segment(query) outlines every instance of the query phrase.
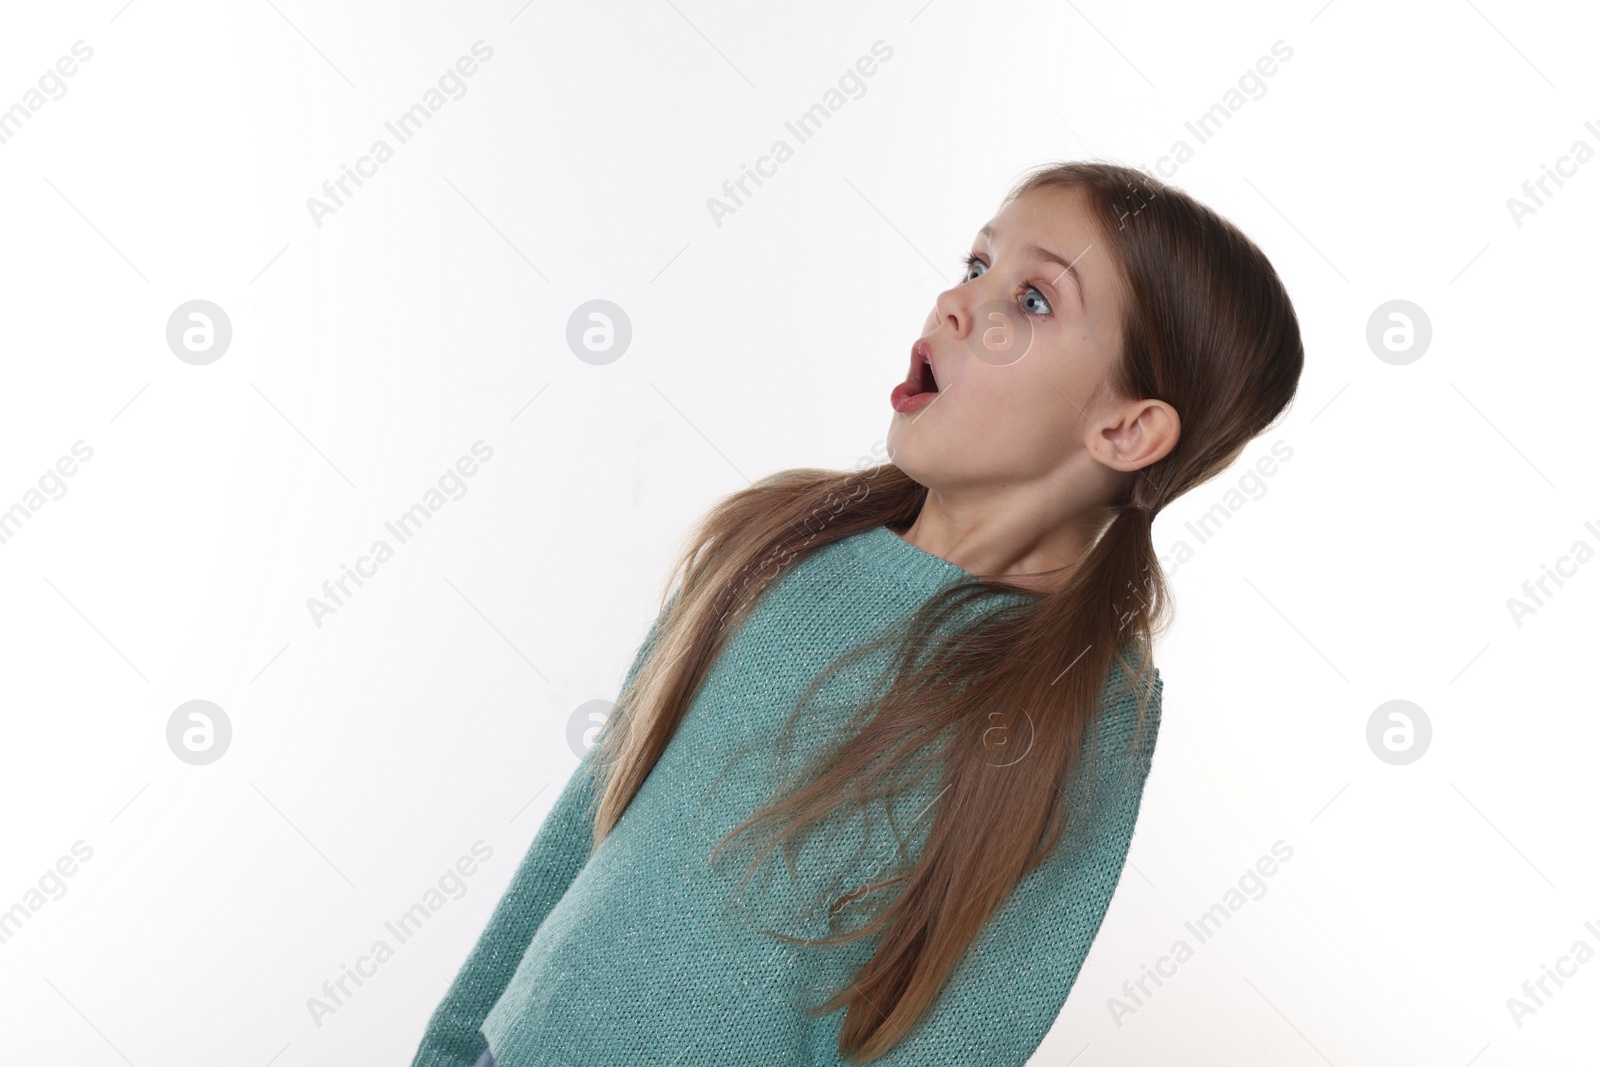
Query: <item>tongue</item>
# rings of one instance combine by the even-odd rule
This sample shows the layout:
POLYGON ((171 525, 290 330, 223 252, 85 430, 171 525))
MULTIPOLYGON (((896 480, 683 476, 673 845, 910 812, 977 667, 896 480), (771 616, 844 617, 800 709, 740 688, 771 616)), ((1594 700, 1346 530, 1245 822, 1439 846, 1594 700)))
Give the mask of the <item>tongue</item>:
POLYGON ((891 402, 897 404, 907 399, 921 394, 925 391, 917 379, 908 379, 895 386, 891 395, 891 402))

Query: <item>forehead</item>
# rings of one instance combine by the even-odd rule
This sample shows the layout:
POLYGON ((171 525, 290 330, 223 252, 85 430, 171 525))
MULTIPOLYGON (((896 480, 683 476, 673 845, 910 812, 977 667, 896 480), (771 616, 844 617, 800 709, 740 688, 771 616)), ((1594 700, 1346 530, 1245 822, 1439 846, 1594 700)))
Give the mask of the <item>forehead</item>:
POLYGON ((1043 245, 1071 260, 1088 248, 1099 245, 1098 233, 1090 217, 1084 193, 1070 187, 1044 187, 1024 194, 1004 204, 980 231, 980 235, 998 243, 1008 243, 1019 247, 1030 244, 1043 245))
POLYGON ((1073 273, 1081 280, 1086 308, 1096 316, 1114 312, 1120 304, 1121 287, 1109 246, 1091 214, 1085 194, 1071 186, 1048 186, 1027 192, 1003 205, 993 218, 980 229, 978 239, 1019 255, 1034 245, 1072 264, 1073 273))

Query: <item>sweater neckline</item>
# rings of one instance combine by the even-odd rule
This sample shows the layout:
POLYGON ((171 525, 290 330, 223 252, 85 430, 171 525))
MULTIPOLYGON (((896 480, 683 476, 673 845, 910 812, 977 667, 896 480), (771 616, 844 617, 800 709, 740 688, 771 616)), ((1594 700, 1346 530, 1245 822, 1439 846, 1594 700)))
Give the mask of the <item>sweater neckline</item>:
POLYGON ((884 523, 860 532, 861 547, 885 565, 891 572, 908 580, 924 580, 937 583, 979 580, 971 572, 908 541, 884 523))

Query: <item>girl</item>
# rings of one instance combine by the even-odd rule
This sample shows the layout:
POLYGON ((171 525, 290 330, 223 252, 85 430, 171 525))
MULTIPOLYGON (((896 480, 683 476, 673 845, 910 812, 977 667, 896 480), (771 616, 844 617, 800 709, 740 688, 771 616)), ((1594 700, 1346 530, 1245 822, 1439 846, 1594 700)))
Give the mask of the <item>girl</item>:
POLYGON ((1304 357, 1296 319, 1284 287, 1261 251, 1229 223, 1182 192, 1118 165, 1080 162, 1042 168, 1025 177, 978 235, 960 282, 940 294, 892 397, 887 463, 856 472, 784 470, 722 500, 695 529, 611 716, 554 805, 474 949, 430 1021, 413 1067, 578 1067, 634 1065, 1024 1065, 1062 1009, 1120 878, 1155 745, 1162 684, 1151 647, 1169 621, 1168 596, 1152 544, 1151 519, 1165 504, 1224 470, 1292 401, 1304 357))

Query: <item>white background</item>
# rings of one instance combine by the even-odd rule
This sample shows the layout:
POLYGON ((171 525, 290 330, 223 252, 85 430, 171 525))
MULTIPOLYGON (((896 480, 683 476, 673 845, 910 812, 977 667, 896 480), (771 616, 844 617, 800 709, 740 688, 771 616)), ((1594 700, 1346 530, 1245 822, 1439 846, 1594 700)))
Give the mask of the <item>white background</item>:
POLYGON ((5 387, 0 392, 0 508, 11 508, 80 439, 94 454, 0 549, 3 627, 0 908, 11 907, 80 839, 94 853, 0 950, 5 1061, 97 1065, 404 1063, 576 759, 565 737, 574 708, 613 695, 653 613, 675 541, 717 499, 776 469, 878 461, 910 341, 1004 191, 1031 165, 1092 155, 1152 168, 1180 137, 1196 151, 1169 179, 1233 220, 1269 254, 1293 296, 1308 350, 1298 402, 1230 471, 1170 506, 1155 523, 1157 545, 1197 549, 1171 571, 1179 621, 1160 651, 1166 717, 1128 867, 1087 965, 1035 1064, 1505 1065, 1594 1063, 1600 960, 1587 963, 1518 1027, 1505 1002, 1581 939, 1600 951, 1600 868, 1594 853, 1596 705, 1590 681, 1600 563, 1588 562, 1518 627, 1506 602, 1581 539, 1600 549, 1592 440, 1598 160, 1587 163, 1518 227, 1505 202, 1580 139, 1599 150, 1594 13, 1581 5, 1475 2, 1238 4, 745 4, 642 0, 620 5, 109 1, 6 7, 0 32, 0 109, 14 105, 80 39, 94 54, 0 149, 5 387), (494 457, 335 614, 314 625, 306 605, 479 439, 494 457), (494 50, 466 86, 319 228, 305 205, 480 39, 494 50), (315 1024, 307 1004, 481 838, 494 858, 334 1014, 315 1024), (719 227, 705 206, 881 39, 894 53, 828 124, 719 227), (1110 1004, 1280 839, 1294 855, 1173 978, 1118 1021, 1110 1004), (232 346, 206 367, 180 362, 165 343, 167 317, 190 299, 213 300, 232 320, 232 346), (1432 321, 1432 346, 1407 366, 1381 362, 1365 343, 1368 316, 1392 298, 1416 302, 1432 321), (1367 718, 1387 699, 1414 700, 1434 726, 1422 759, 1392 767, 1367 749, 1367 718), (624 358, 595 367, 568 350, 567 317, 591 298, 617 302, 634 327, 624 358), (193 698, 220 704, 234 731, 221 760, 191 767, 167 748, 168 717, 193 698), (1185 130, 1281 39, 1293 55, 1208 143, 1185 130), (1187 530, 1278 440, 1293 453, 1203 546, 1187 530))

